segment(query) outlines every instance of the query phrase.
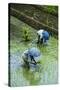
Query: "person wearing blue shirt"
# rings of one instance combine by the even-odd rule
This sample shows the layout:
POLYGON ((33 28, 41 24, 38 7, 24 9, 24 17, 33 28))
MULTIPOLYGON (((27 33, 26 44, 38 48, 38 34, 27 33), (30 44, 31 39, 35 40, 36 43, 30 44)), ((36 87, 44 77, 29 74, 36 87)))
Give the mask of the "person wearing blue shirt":
POLYGON ((41 43, 41 44, 45 43, 46 44, 49 39, 49 33, 46 31, 42 29, 41 29, 37 32, 38 36, 38 42, 36 43, 41 43))
POLYGON ((31 48, 29 48, 24 51, 22 55, 22 58, 26 66, 29 68, 29 64, 32 63, 30 64, 35 64, 36 65, 37 64, 34 58, 35 57, 36 57, 40 56, 40 52, 37 48, 33 47, 31 48))

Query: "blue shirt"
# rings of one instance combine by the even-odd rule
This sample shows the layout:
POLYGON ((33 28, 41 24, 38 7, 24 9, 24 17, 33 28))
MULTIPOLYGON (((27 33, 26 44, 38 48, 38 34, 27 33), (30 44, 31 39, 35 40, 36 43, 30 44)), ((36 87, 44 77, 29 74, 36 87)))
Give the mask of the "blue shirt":
POLYGON ((43 38, 46 40, 50 39, 49 38, 49 33, 46 31, 45 31, 41 34, 43 34, 43 38))

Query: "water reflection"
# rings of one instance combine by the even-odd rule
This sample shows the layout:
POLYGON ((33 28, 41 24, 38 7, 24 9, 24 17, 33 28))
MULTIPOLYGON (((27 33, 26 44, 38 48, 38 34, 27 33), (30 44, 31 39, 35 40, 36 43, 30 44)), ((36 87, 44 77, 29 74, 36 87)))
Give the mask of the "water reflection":
POLYGON ((37 85, 39 83, 40 79, 39 73, 36 68, 38 68, 38 66, 34 66, 36 67, 31 67, 31 69, 25 68, 22 69, 22 73, 24 78, 28 81, 30 85, 37 85), (32 70, 32 68, 33 68, 33 69, 32 70))

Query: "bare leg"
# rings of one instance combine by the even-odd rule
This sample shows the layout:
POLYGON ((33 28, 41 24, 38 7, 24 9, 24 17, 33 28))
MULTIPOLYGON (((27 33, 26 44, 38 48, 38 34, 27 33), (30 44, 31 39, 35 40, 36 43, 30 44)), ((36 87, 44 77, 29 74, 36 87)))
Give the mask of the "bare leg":
POLYGON ((40 43, 43 44, 43 38, 41 38, 40 43))
POLYGON ((26 66, 29 70, 30 66, 28 60, 27 62, 28 58, 28 57, 24 58, 23 57, 24 62, 24 66, 26 66))
POLYGON ((38 39, 37 43, 41 42, 40 41, 40 36, 38 34, 38 39))

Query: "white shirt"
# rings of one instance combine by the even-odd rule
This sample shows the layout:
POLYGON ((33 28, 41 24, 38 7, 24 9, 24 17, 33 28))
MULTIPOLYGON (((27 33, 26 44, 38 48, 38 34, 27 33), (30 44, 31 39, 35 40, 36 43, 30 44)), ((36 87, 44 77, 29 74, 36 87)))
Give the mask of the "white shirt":
POLYGON ((28 55, 28 49, 24 51, 22 55, 23 60, 31 62, 29 61, 31 61, 29 56, 28 55))
POLYGON ((40 35, 40 40, 43 36, 42 32, 43 34, 44 30, 43 29, 39 29, 41 30, 37 31, 37 34, 40 35))
POLYGON ((27 59, 28 55, 27 57, 28 51, 29 50, 25 50, 22 55, 23 60, 27 60, 28 61, 27 59))

